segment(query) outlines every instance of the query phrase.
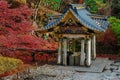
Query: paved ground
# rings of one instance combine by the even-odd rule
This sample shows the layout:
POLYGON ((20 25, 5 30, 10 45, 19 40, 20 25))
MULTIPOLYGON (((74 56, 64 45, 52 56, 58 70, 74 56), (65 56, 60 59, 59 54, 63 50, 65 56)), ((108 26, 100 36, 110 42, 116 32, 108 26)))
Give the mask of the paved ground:
MULTIPOLYGON (((92 65, 96 70, 94 70, 93 69, 93 68, 90 67, 90 71, 87 67, 85 71, 85 68, 72 67, 60 66, 47 65, 41 66, 36 69, 31 70, 32 74, 31 75, 35 77, 32 77, 36 80, 120 80, 120 61, 112 61, 105 59, 98 59, 102 61, 101 62, 100 64, 107 64, 104 67, 102 65, 103 69, 98 69, 94 66, 92 65), (97 70, 101 70, 103 71, 101 72, 98 71, 97 73, 96 71, 97 70), (88 73, 87 71, 88 69, 88 73), (77 70, 78 69, 80 70, 77 70)), ((99 67, 98 68, 100 68, 101 67, 99 66, 97 65, 95 65, 99 67)))
POLYGON ((86 67, 74 66, 56 66, 56 69, 69 70, 73 70, 79 72, 103 72, 104 69, 106 65, 109 65, 114 62, 107 59, 108 58, 100 59, 102 58, 97 58, 97 59, 92 61, 92 63, 90 67, 86 67))
MULTIPOLYGON (((107 59, 97 59, 92 65, 89 69, 88 67, 86 68, 81 67, 69 66, 63 66, 51 65, 47 65, 47 64, 43 66, 40 66, 36 68, 30 69, 31 75, 30 73, 29 77, 24 77, 24 79, 21 78, 16 80, 120 80, 120 61, 111 61, 107 59), (98 63, 99 61, 99 65, 98 63), (92 68, 93 67, 95 68, 92 68)), ((9 79, 4 79, 7 80, 11 80, 9 79)))

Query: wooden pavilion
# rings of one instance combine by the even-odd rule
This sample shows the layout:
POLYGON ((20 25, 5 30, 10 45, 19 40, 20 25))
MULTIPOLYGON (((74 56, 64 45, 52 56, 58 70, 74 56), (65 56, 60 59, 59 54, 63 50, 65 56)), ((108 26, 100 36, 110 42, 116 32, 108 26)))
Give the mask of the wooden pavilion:
POLYGON ((69 8, 64 14, 60 15, 56 18, 52 19, 51 20, 48 24, 39 30, 40 33, 47 33, 52 32, 57 36, 59 40, 58 55, 58 59, 57 63, 59 64, 68 65, 68 61, 67 61, 69 56, 68 55, 68 54, 70 50, 73 54, 76 53, 75 48, 75 42, 76 40, 80 40, 79 44, 80 44, 79 52, 77 52, 79 55, 79 65, 83 66, 85 65, 89 66, 91 65, 91 61, 92 59, 96 59, 96 38, 95 33, 104 31, 103 32, 108 28, 109 24, 108 20, 107 22, 107 17, 102 15, 93 14, 89 12, 84 4, 71 4, 69 7, 69 8), (71 40, 73 44, 73 48, 71 51, 70 46, 71 40))

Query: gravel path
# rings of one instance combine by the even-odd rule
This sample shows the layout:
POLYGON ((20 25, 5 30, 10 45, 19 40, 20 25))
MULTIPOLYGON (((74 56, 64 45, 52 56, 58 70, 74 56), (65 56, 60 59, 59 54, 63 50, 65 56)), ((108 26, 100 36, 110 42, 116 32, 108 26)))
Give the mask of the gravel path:
MULTIPOLYGON (((92 72, 93 73, 89 72, 78 72, 73 69, 61 69, 63 68, 59 69, 59 66, 47 65, 47 64, 43 66, 37 67, 37 69, 31 69, 31 73, 33 73, 30 75, 34 76, 34 80, 120 80, 120 61, 115 62, 114 60, 111 64, 105 66, 104 71, 100 73, 96 73, 92 72)), ((64 68, 64 66, 62 67, 64 68)))
MULTIPOLYGON (((69 66, 64 66, 50 65, 46 65, 48 64, 34 68, 31 68, 30 70, 30 74, 23 78, 15 79, 18 80, 120 80, 120 61, 113 61, 110 63, 106 64, 106 66, 105 66, 103 71, 101 72, 85 72, 83 71, 79 72, 75 70, 75 67, 71 67, 69 70, 69 66)), ((6 78, 3 80, 14 80, 12 79, 6 78)), ((25 76, 24 73, 23 76, 25 76)))

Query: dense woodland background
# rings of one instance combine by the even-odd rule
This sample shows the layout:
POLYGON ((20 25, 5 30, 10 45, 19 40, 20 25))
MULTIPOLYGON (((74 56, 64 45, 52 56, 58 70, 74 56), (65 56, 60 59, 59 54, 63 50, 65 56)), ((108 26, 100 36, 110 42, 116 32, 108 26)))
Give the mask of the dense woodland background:
MULTIPOLYGON (((42 55, 45 55, 44 59, 49 56, 50 60, 52 60, 48 54, 43 54, 42 51, 47 50, 57 50, 58 46, 57 45, 57 41, 56 41, 54 36, 51 36, 55 34, 53 34, 50 36, 42 35, 38 33, 40 32, 34 32, 37 30, 42 27, 43 27, 49 22, 50 16, 59 15, 62 13, 64 14, 64 13, 68 8, 69 4, 77 4, 78 2, 78 0, 0 0, 0 52, 2 56, 6 56, 18 58, 24 60, 28 60, 33 61, 38 60, 43 57, 42 56, 36 53, 42 53, 42 55)), ((120 0, 84 0, 84 4, 86 4, 91 13, 103 15, 105 15, 109 17, 110 26, 108 30, 105 32, 100 33, 102 34, 97 34, 97 53, 105 53, 120 54, 120 0)), ((46 53, 50 53, 48 52, 43 52, 46 53)))

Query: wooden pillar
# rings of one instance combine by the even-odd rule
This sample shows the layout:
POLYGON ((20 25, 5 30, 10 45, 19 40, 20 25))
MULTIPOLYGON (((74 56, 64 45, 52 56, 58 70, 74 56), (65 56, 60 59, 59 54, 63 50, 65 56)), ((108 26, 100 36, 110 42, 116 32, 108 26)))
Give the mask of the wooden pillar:
POLYGON ((93 60, 96 59, 96 36, 94 34, 92 37, 92 58, 93 60))
POLYGON ((84 49, 85 45, 85 40, 83 38, 81 41, 81 51, 80 60, 80 64, 81 66, 85 65, 85 50, 84 52, 85 48, 84 49))
POLYGON ((65 65, 66 67, 67 63, 67 39, 65 39, 67 38, 63 39, 63 65, 65 65))
POLYGON ((87 48, 86 61, 86 65, 89 66, 91 65, 91 41, 90 37, 87 41, 87 48))
POLYGON ((57 64, 61 64, 62 62, 62 39, 59 39, 59 41, 58 46, 59 44, 58 51, 58 57, 57 64))

